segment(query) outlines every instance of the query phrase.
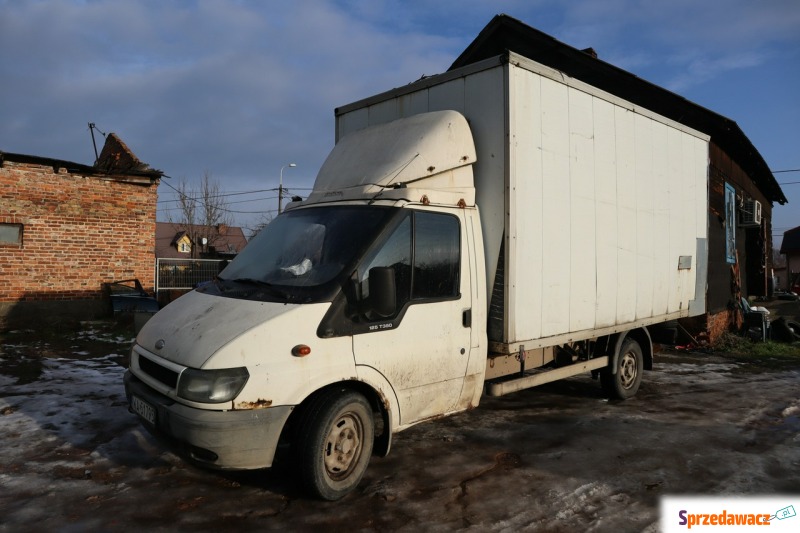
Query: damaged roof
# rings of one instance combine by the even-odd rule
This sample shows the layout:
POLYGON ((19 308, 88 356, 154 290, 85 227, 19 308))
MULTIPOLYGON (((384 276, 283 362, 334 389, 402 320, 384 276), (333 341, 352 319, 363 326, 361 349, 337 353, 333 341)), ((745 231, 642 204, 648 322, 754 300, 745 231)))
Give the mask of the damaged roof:
POLYGON ((495 16, 447 70, 452 70, 511 51, 516 53, 641 106, 645 107, 677 122, 710 135, 713 142, 721 148, 744 170, 769 201, 785 204, 787 200, 780 186, 761 155, 734 121, 707 109, 680 96, 599 59, 591 48, 584 51, 571 47, 540 31, 535 29, 512 17, 502 14, 495 16))
POLYGON ((148 183, 161 178, 163 174, 161 170, 152 169, 149 165, 142 163, 116 134, 109 132, 99 158, 92 166, 59 159, 0 151, 0 166, 6 161, 29 164, 34 164, 52 167, 55 174, 63 167, 68 173, 88 176, 119 177, 131 177, 144 178, 148 183))

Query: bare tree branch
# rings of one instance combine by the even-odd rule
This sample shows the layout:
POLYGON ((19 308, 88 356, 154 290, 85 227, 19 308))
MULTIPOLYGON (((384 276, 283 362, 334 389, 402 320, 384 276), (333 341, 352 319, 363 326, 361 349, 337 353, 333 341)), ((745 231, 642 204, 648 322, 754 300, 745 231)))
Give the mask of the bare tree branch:
POLYGON ((203 176, 199 190, 191 189, 186 179, 182 178, 178 185, 180 214, 182 218, 178 223, 187 234, 192 243, 192 257, 196 258, 214 248, 223 240, 221 236, 232 223, 232 220, 219 183, 213 179, 210 172, 206 171, 203 176))

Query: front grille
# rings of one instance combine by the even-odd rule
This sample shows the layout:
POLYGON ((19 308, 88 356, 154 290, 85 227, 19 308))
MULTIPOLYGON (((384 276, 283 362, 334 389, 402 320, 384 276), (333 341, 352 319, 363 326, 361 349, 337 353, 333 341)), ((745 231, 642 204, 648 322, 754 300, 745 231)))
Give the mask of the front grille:
POLYGON ((154 362, 140 354, 138 359, 140 368, 143 372, 172 389, 176 389, 179 374, 154 362))

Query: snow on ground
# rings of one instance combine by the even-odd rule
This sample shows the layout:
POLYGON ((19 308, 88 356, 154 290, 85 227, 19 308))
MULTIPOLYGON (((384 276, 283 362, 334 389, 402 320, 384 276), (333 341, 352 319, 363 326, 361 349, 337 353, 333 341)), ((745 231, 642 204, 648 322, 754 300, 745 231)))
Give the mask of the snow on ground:
POLYGON ((694 354, 665 357, 648 373, 637 397, 624 403, 603 399, 597 382, 581 377, 498 398, 484 398, 479 408, 456 416, 416 426, 395 436, 390 456, 373 459, 359 490, 338 503, 307 500, 295 484, 291 466, 284 463, 272 470, 229 475, 190 467, 147 433, 126 407, 122 379, 129 338, 86 329, 61 343, 11 343, 0 345, 0 531, 218 530, 223 528, 243 531, 328 529, 334 531, 658 531, 659 497, 666 494, 745 494, 800 493, 800 370, 788 367, 764 369, 740 361, 694 354))

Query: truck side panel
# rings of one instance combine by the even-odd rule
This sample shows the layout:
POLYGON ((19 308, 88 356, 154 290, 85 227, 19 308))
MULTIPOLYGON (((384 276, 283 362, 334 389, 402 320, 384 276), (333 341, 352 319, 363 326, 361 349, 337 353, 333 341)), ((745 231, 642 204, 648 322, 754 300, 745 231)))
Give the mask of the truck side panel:
POLYGON ((509 115, 509 129, 517 134, 509 140, 509 174, 514 175, 524 174, 524 169, 532 169, 524 179, 516 182, 516 194, 509 196, 509 208, 506 214, 509 233, 516 236, 516 245, 509 248, 510 262, 528 265, 529 283, 505 294, 506 299, 503 309, 514 309, 525 305, 533 326, 540 328, 544 316, 553 310, 543 308, 545 289, 544 280, 548 278, 548 292, 553 289, 550 283, 552 272, 545 273, 543 266, 538 262, 545 246, 557 246, 566 244, 564 236, 552 238, 540 231, 525 231, 517 226, 519 219, 508 214, 522 210, 530 210, 530 221, 540 227, 544 218, 549 215, 548 210, 558 211, 558 206, 545 201, 543 170, 546 158, 551 165, 552 156, 539 149, 532 149, 520 140, 527 139, 533 146, 542 146, 544 116, 539 109, 542 96, 541 78, 517 77, 509 86, 510 95, 518 104, 517 113, 509 115), (527 94, 528 98, 519 98, 516 94, 527 94))
MULTIPOLYGON (((520 231, 535 231, 543 234, 543 250, 533 250, 533 262, 522 264, 513 260, 516 254, 509 250, 505 284, 507 294, 509 285, 526 292, 524 287, 531 281, 517 274, 520 267, 527 271, 531 268, 541 268, 543 275, 542 301, 532 302, 517 301, 514 308, 506 307, 504 320, 511 338, 529 339, 549 336, 569 328, 570 282, 571 271, 570 222, 571 213, 570 190, 554 181, 551 176, 566 176, 569 172, 569 125, 567 120, 569 105, 566 87, 552 80, 541 79, 541 103, 532 102, 542 117, 541 147, 534 145, 527 140, 517 137, 517 141, 528 150, 542 150, 543 158, 541 172, 543 180, 542 196, 544 203, 543 215, 536 226, 536 215, 527 209, 513 211, 510 216, 517 219, 513 225, 520 231), (541 324, 535 324, 527 312, 527 305, 544 305, 541 324), (545 261, 545 249, 548 255, 545 261)), ((524 169, 517 167, 517 175, 509 176, 511 190, 515 191, 516 183, 538 169, 524 169)), ((510 247, 514 246, 517 236, 509 233, 507 240, 510 247)), ((525 198, 519 198, 516 202, 524 202, 525 198)), ((525 95, 518 94, 522 98, 531 98, 525 95)), ((515 112, 512 105, 511 113, 515 112)))
POLYGON ((596 278, 586 274, 596 272, 596 208, 594 146, 593 96, 569 87, 568 94, 569 107, 570 155, 570 166, 569 170, 571 214, 570 221, 570 258, 569 331, 579 331, 594 328, 596 323, 596 278))
MULTIPOLYGON (((635 149, 634 114, 626 109, 615 105, 614 110, 615 119, 614 130, 616 141, 616 156, 618 164, 616 168, 617 212, 617 249, 615 254, 617 258, 617 274, 614 282, 617 292, 617 311, 615 325, 630 322, 635 319, 636 285, 632 281, 636 279, 635 242, 636 238, 635 229, 635 169, 633 164, 635 149)), ((597 231, 605 231, 603 227, 597 231)))
POLYGON ((707 233, 696 217, 706 205, 706 162, 700 154, 707 153, 707 139, 661 117, 579 83, 566 83, 513 63, 508 66, 510 130, 514 158, 508 163, 510 204, 505 272, 506 306, 505 312, 506 334, 503 344, 523 343, 529 349, 539 345, 528 341, 590 332, 602 328, 688 315, 689 302, 695 294, 698 239, 704 239, 707 233), (542 240, 522 235, 527 232, 539 232, 542 240), (541 204, 536 198, 540 180, 536 175, 541 174, 541 204), (690 268, 678 268, 682 258, 689 261, 690 268), (541 152, 541 158, 521 155, 526 152, 541 152), (530 275, 539 269, 543 276, 530 275))
POLYGON ((602 232, 594 228, 597 248, 597 264, 596 278, 597 282, 596 327, 608 327, 616 324, 618 294, 616 288, 617 271, 618 229, 618 208, 616 170, 617 163, 616 152, 617 141, 614 131, 615 109, 611 103, 600 100, 594 102, 592 110, 595 127, 595 183, 597 227, 606 229, 602 232))
MULTIPOLYGON (((653 130, 659 126, 648 118, 641 115, 634 115, 635 143, 636 214, 636 305, 635 312, 637 317, 648 317, 664 313, 667 310, 656 310, 654 299, 656 280, 654 270, 656 262, 655 258, 656 250, 662 247, 661 243, 669 242, 662 239, 656 240, 656 231, 662 232, 669 229, 669 224, 656 230, 655 219, 656 200, 653 191, 655 185, 653 160, 654 148, 653 130)), ((668 279, 669 271, 665 270, 661 279, 668 279)), ((664 253, 662 259, 666 264, 668 261, 668 253, 664 253)))

